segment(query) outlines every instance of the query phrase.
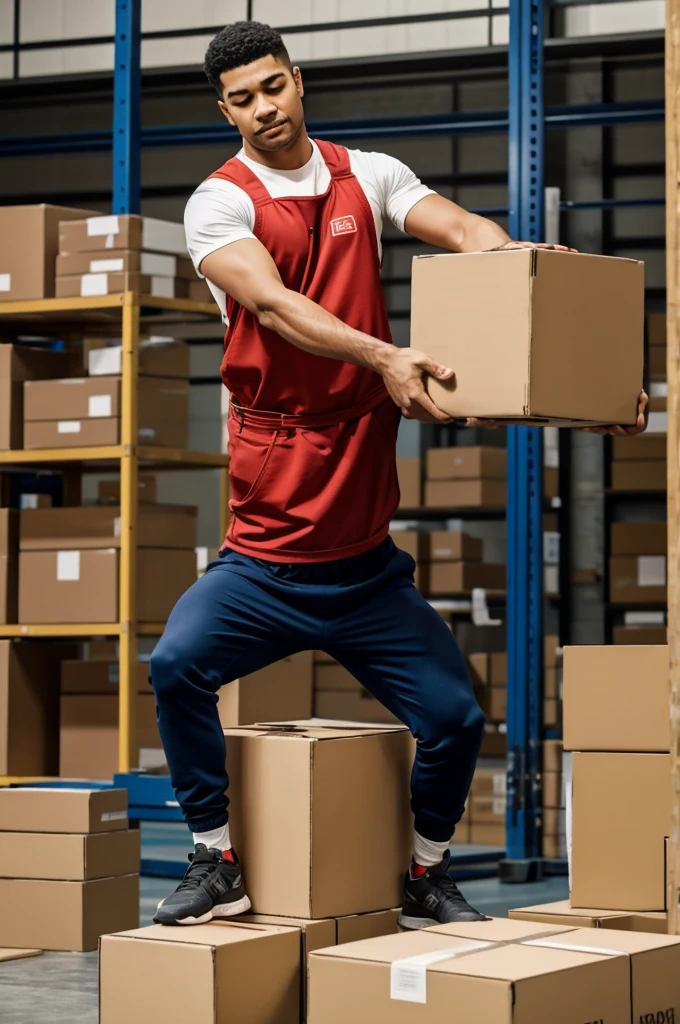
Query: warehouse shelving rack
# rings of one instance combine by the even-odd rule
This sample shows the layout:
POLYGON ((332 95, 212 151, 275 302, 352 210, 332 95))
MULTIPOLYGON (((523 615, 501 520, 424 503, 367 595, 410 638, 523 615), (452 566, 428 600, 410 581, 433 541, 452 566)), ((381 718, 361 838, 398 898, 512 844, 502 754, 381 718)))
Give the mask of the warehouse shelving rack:
MULTIPOLYGON (((121 473, 120 523, 119 616, 114 623, 42 624, 0 626, 0 638, 67 638, 116 637, 119 644, 119 771, 125 774, 136 767, 136 688, 137 637, 144 636, 158 637, 163 633, 164 623, 141 623, 137 621, 136 598, 137 569, 136 565, 138 500, 137 471, 218 470, 221 501, 220 516, 221 530, 226 531, 228 512, 228 455, 137 444, 138 400, 138 354, 140 330, 155 325, 194 322, 219 322, 219 309, 210 303, 146 296, 130 292, 99 297, 0 303, 0 332, 28 331, 51 338, 66 330, 71 337, 93 329, 122 336, 121 423, 118 445, 0 452, 0 471, 35 469, 70 470, 78 474, 116 470, 121 473)), ((0 785, 21 780, 0 777, 0 785)))

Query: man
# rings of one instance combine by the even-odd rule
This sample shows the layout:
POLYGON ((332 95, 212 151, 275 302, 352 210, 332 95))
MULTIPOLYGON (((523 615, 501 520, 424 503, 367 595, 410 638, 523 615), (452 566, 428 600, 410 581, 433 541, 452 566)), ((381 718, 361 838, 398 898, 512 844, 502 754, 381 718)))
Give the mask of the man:
POLYGON ((412 558, 394 547, 387 530, 399 500, 395 456, 399 415, 429 423, 447 420, 428 397, 424 378, 451 379, 453 372, 417 350, 393 347, 380 279, 381 230, 384 217, 415 238, 457 252, 513 247, 505 231, 490 221, 470 214, 423 186, 406 166, 387 155, 361 152, 309 139, 304 125, 302 79, 277 33, 264 24, 240 22, 223 29, 208 47, 204 71, 218 94, 220 111, 243 137, 243 149, 198 188, 188 203, 185 220, 189 250, 199 272, 205 276, 228 324, 221 376, 231 395, 229 434, 232 520, 221 556, 178 602, 150 662, 161 733, 176 795, 194 837, 195 851, 181 886, 160 905, 154 920, 167 924, 192 924, 240 913, 250 908, 228 826, 224 739, 216 707, 219 686, 302 649, 325 649, 410 728, 418 743, 412 778, 413 860, 406 874, 402 927, 418 928, 440 922, 484 919, 466 901, 447 874, 450 839, 463 810, 482 737, 484 718, 475 700, 460 650, 445 623, 414 588, 412 558))

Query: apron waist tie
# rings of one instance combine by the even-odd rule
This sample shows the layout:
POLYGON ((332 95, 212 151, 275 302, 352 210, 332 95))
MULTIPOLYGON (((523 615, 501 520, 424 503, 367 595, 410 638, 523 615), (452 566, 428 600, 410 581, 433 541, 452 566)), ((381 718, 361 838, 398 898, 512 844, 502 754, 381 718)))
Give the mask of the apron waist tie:
POLYGON ((335 425, 360 418, 390 398, 384 388, 380 388, 355 405, 347 408, 319 414, 293 414, 250 409, 239 406, 233 402, 230 403, 230 410, 236 417, 241 427, 250 425, 270 427, 274 429, 293 429, 297 428, 314 430, 335 425))

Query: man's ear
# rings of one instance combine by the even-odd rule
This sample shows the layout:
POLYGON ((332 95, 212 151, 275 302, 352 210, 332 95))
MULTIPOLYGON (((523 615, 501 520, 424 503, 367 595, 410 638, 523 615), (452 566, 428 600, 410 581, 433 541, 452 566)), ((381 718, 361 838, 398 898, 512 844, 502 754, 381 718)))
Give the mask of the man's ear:
POLYGON ((296 86, 297 91, 300 98, 304 98, 304 87, 302 79, 302 75, 299 67, 295 66, 292 70, 293 75, 296 86))
POLYGON ((231 126, 236 127, 235 123, 228 111, 228 108, 222 100, 217 101, 220 111, 227 120, 231 126))

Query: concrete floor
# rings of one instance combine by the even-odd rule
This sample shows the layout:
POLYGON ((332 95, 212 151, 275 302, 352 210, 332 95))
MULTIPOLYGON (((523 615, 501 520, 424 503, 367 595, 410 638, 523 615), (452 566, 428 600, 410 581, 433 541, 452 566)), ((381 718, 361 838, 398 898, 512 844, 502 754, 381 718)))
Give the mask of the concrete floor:
MULTIPOLYGON (((96 1024, 98 1020, 97 995, 97 953, 53 953, 23 960, 0 963, 0 1024, 96 1024)), ((501 885, 496 878, 468 881, 460 885, 469 901, 479 909, 493 916, 506 916, 508 908, 544 903, 565 898, 568 894, 566 878, 553 878, 539 883, 511 886, 501 885)), ((162 829, 144 829, 143 842, 145 856, 170 856, 179 858, 185 849, 183 829, 173 830, 166 827, 162 829)), ((141 882, 140 905, 141 925, 149 924, 158 901, 175 887, 173 880, 142 877, 141 882)))

